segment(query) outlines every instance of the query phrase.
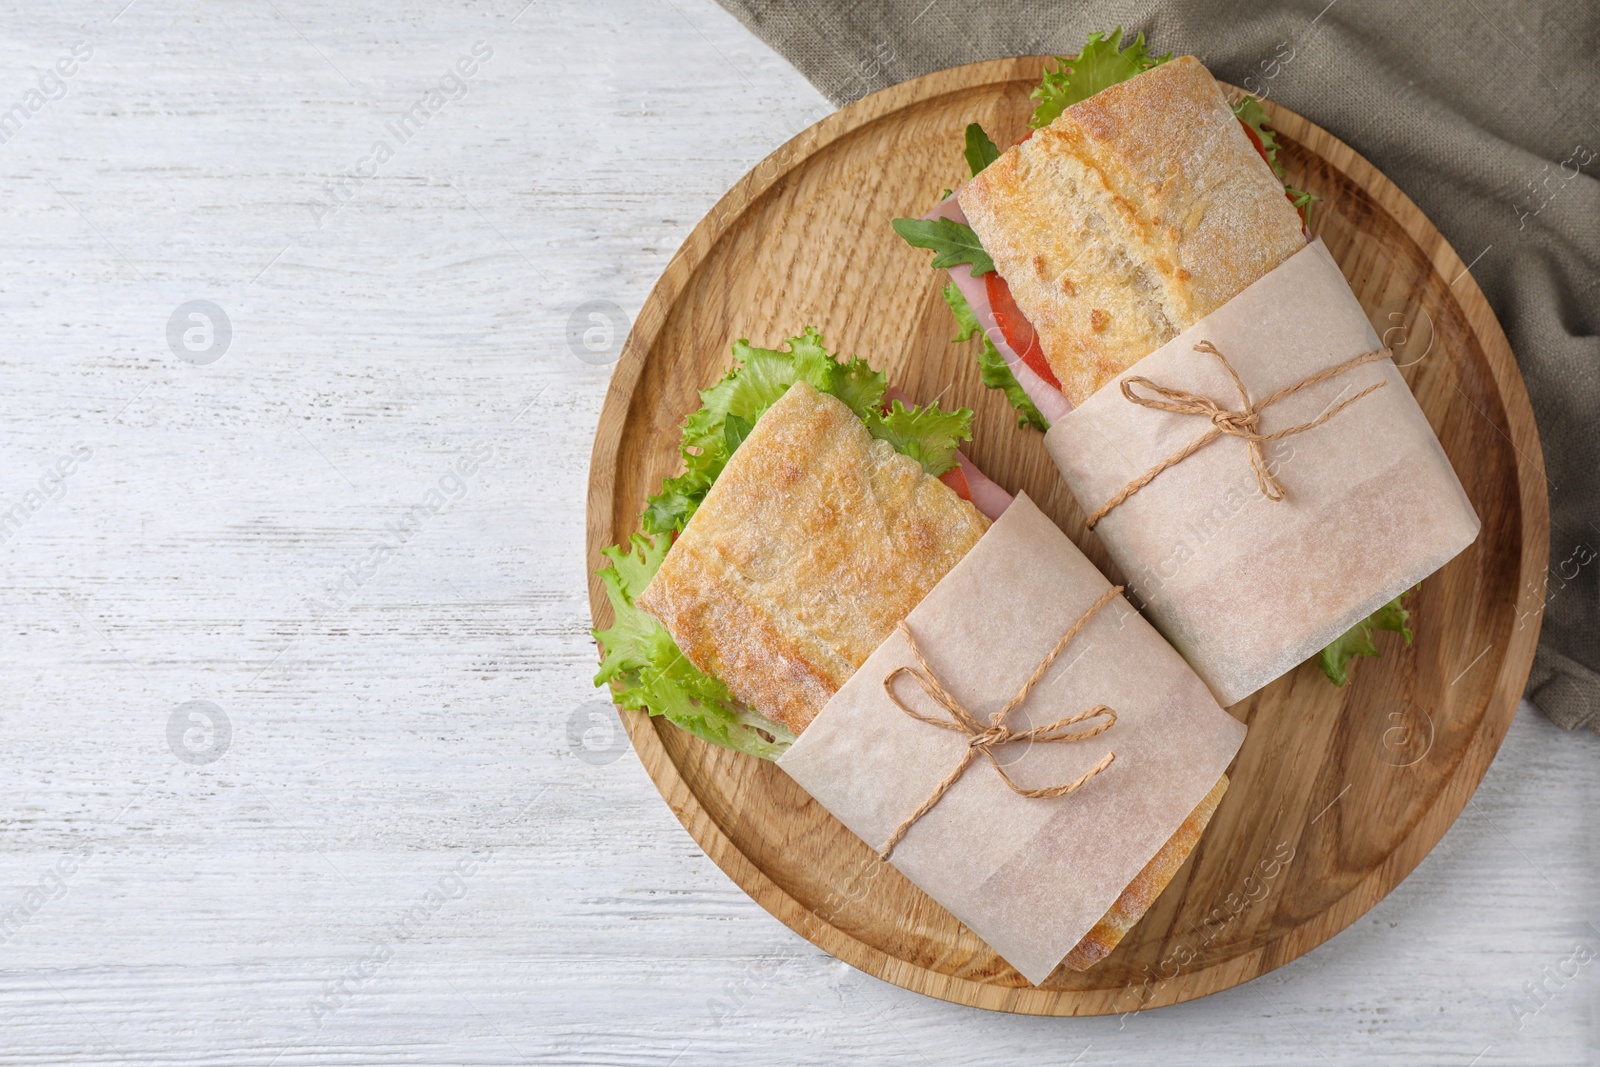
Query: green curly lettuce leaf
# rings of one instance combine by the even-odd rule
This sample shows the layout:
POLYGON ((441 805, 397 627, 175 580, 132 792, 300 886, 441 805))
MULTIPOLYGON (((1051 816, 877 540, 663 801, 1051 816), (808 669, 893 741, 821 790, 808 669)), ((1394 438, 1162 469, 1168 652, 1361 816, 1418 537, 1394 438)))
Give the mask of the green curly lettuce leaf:
POLYGON ((977 235, 969 225, 944 218, 930 219, 897 218, 891 221, 896 233, 913 246, 932 250, 936 253, 931 264, 934 268, 947 268, 964 264, 970 264, 973 276, 980 276, 995 270, 993 261, 982 245, 977 235))
POLYGON ((1257 98, 1253 96, 1246 96, 1231 106, 1236 117, 1253 131, 1260 140, 1268 162, 1276 175, 1282 180, 1284 171, 1277 158, 1279 147, 1275 132, 1268 127, 1269 117, 1257 98))
POLYGON ((1094 31, 1081 52, 1075 57, 1057 56, 1058 69, 1045 71, 1041 85, 1031 95, 1039 101, 1030 120, 1030 126, 1037 129, 1048 125, 1070 106, 1088 98, 1108 86, 1122 82, 1169 60, 1172 53, 1154 57, 1148 53, 1142 31, 1126 48, 1121 48, 1122 28, 1118 27, 1109 34, 1094 31))
POLYGON ((1324 649, 1319 656, 1319 666, 1331 682, 1337 686, 1344 686, 1349 681, 1348 665, 1355 656, 1377 657, 1382 654, 1373 641, 1373 634, 1380 629, 1400 633, 1408 645, 1414 637, 1408 625, 1410 613, 1402 604, 1403 598, 1410 593, 1409 589, 1359 622, 1350 630, 1324 649))
POLYGON ((965 157, 973 178, 999 157, 1001 151, 988 136, 979 123, 974 122, 968 125, 965 134, 965 157))
MULTIPOLYGON (((1231 106, 1234 113, 1260 139, 1264 153, 1270 166, 1281 182, 1284 176, 1284 169, 1278 158, 1280 146, 1275 132, 1269 127, 1270 119, 1257 98, 1252 96, 1246 96, 1231 106)), ((1284 183, 1284 190, 1297 210, 1303 209, 1308 220, 1311 205, 1321 201, 1321 197, 1284 183)))
POLYGON ((682 531, 729 460, 753 430, 761 415, 796 382, 803 380, 844 402, 863 422, 869 432, 919 462, 929 474, 940 475, 955 466, 958 442, 971 439, 971 410, 945 412, 935 405, 907 408, 897 400, 885 411, 886 376, 858 358, 845 359, 827 350, 821 333, 811 327, 779 349, 758 348, 741 339, 732 346, 736 364, 721 380, 700 393, 703 406, 684 421, 680 447, 685 473, 664 481, 661 492, 649 498, 641 523, 649 535, 635 533, 628 544, 602 550, 610 564, 599 571, 616 619, 611 627, 591 631, 604 652, 595 685, 609 685, 618 707, 658 715, 710 742, 770 760, 782 754, 794 739, 791 732, 740 703, 719 679, 697 669, 678 649, 665 627, 634 603, 666 558, 674 533, 682 531))
POLYGON ((976 335, 983 341, 978 356, 981 379, 985 386, 1002 390, 1016 411, 1019 426, 1030 426, 1042 432, 1049 430, 1049 424, 1020 384, 1012 370, 992 340, 981 328, 975 313, 957 285, 952 282, 943 287, 942 294, 956 320, 960 331, 953 343, 963 342, 976 335))
POLYGON ((737 365, 719 381, 700 393, 703 406, 685 420, 680 446, 685 472, 663 482, 661 492, 649 498, 640 524, 647 533, 658 534, 682 531, 728 460, 758 419, 795 381, 804 380, 820 390, 838 397, 860 417, 876 410, 887 387, 886 377, 858 358, 842 361, 826 349, 822 335, 814 327, 785 342, 786 349, 757 348, 742 338, 732 346, 737 365))
POLYGON ((971 440, 972 410, 963 408, 947 412, 934 405, 908 408, 896 399, 888 411, 871 413, 863 420, 872 437, 888 441, 897 451, 919 461, 927 473, 934 476, 942 475, 957 465, 956 453, 960 441, 971 440))
POLYGON ((611 627, 591 631, 605 649, 595 685, 610 685, 618 707, 663 716, 674 724, 710 742, 763 758, 777 758, 795 738, 790 731, 741 706, 721 681, 696 669, 682 654, 665 628, 654 618, 634 604, 634 598, 647 586, 665 557, 671 540, 667 537, 650 538, 634 534, 630 551, 614 545, 601 551, 612 563, 599 572, 616 619, 611 627))
POLYGON ((832 371, 829 387, 825 390, 842 401, 859 416, 864 417, 879 407, 887 387, 887 379, 883 373, 875 370, 862 358, 853 358, 847 362, 836 363, 832 371))

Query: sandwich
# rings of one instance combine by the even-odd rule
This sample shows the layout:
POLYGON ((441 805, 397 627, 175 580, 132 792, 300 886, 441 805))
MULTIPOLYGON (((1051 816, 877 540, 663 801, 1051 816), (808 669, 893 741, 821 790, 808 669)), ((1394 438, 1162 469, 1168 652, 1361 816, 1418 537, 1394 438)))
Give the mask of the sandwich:
POLYGON ((704 405, 684 421, 679 452, 685 469, 649 498, 631 545, 603 550, 610 564, 600 572, 617 621, 594 635, 606 651, 595 684, 609 684, 618 707, 658 715, 705 740, 762 758, 777 758, 851 672, 983 533, 989 520, 973 503, 973 482, 984 506, 1001 509, 1010 499, 958 454, 958 444, 971 438, 971 410, 908 405, 888 395, 887 378, 861 358, 839 359, 813 328, 771 350, 736 341, 734 369, 700 395, 704 405))
POLYGON ((934 266, 950 269, 955 290, 945 292, 966 337, 980 328, 988 340, 979 360, 1005 363, 1018 387, 986 366, 985 383, 1004 389, 1027 425, 1047 429, 1041 407, 1063 411, 1089 394, 1256 280, 1307 243, 1306 213, 1316 196, 1282 184, 1276 137, 1256 97, 1229 104, 1218 84, 1195 57, 1151 56, 1141 34, 1123 48, 1121 30, 1093 34, 1078 56, 1057 58, 1058 68, 1045 72, 1025 138, 1003 153, 976 122, 967 127, 965 156, 972 178, 924 219, 894 219, 895 228, 911 245, 935 250, 934 266))
MULTIPOLYGON (((1060 57, 1036 90, 1028 136, 1002 152, 976 122, 967 128, 965 155, 972 177, 924 219, 896 218, 893 227, 912 245, 935 250, 933 265, 951 273, 943 294, 961 329, 956 341, 980 337, 979 363, 984 384, 1004 390, 1022 424, 1043 431, 1095 392, 1304 248, 1310 238, 1306 215, 1316 196, 1283 184, 1278 141, 1257 98, 1247 95, 1231 105, 1207 69, 1192 56, 1151 55, 1141 34, 1124 47, 1121 30, 1093 34, 1078 56, 1060 57)), ((1371 634, 1389 628, 1411 640, 1407 612, 1398 597, 1326 648, 1319 661, 1327 678, 1342 686, 1352 656, 1379 654, 1371 634)))
MULTIPOLYGON (((924 596, 975 546, 1012 499, 961 456, 957 445, 971 437, 971 411, 909 406, 891 395, 885 377, 862 360, 829 353, 818 331, 808 330, 776 350, 735 343, 736 367, 700 396, 704 406, 685 421, 680 448, 685 468, 649 500, 631 544, 604 549, 609 565, 600 572, 616 621, 593 632, 604 653, 596 685, 609 685, 618 707, 661 717, 707 741, 763 759, 777 759, 924 596)), ((1228 782, 1223 777, 1067 959, 1080 970, 1107 955, 1176 873, 1206 826, 1228 782)))
POLYGON ((1071 106, 972 178, 956 197, 989 256, 1045 361, 1044 374, 1075 405, 1305 246, 1302 222, 1263 155, 1258 153, 1210 73, 1192 56, 1166 61, 1071 106))
POLYGON ((635 603, 662 623, 692 665, 720 679, 738 701, 798 735, 894 627, 987 530, 990 521, 914 458, 873 436, 849 405, 798 379, 754 426, 635 603))

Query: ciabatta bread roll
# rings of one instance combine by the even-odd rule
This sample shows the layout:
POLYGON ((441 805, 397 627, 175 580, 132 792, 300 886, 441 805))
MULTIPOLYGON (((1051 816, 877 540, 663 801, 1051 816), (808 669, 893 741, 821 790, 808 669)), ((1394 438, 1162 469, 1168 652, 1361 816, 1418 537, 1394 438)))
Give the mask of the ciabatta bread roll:
POLYGON ((796 383, 754 424, 637 603, 666 626, 678 647, 696 668, 720 678, 738 699, 798 734, 908 613, 989 528, 989 520, 911 458, 872 436, 847 405, 802 381, 796 383))
POLYGON ((1068 399, 1077 405, 1105 383, 1237 294, 1306 245, 1300 218, 1270 166, 1253 147, 1216 82, 1198 60, 1187 56, 1174 59, 1080 101, 985 168, 958 195, 962 210, 1037 333, 1044 355, 1068 399))

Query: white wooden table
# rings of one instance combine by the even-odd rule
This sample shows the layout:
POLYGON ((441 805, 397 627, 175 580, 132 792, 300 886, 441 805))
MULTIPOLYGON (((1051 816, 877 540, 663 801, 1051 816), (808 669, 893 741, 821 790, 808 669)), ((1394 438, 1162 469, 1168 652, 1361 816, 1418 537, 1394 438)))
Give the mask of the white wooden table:
POLYGON ((1579 942, 1599 949, 1596 738, 1567 738, 1525 706, 1473 803, 1418 871, 1345 934, 1269 977, 1203 1001, 1122 1019, 1040 1020, 960 1009, 878 983, 821 954, 746 899, 683 832, 595 700, 582 548, 587 453, 617 341, 690 226, 741 173, 829 107, 787 66, 708 0, 499 1, 460 6, 281 0, 62 0, 9 6, 1 18, 0 275, 0 551, 6 616, 0 730, 0 1063, 877 1063, 1580 1064, 1600 1049, 1600 965, 1566 964, 1579 942), (610 348, 602 321, 584 343, 568 343, 572 313, 593 300, 618 309, 610 348))

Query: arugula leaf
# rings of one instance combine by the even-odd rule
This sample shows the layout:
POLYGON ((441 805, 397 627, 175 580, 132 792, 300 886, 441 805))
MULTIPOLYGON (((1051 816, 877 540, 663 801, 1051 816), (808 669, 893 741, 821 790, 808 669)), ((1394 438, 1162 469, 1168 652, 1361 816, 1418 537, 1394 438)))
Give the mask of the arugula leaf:
POLYGON ((907 408, 896 399, 887 412, 872 412, 863 420, 872 436, 887 441, 898 451, 919 461, 928 474, 938 477, 957 465, 955 454, 960 441, 971 440, 972 410, 963 408, 948 413, 935 405, 907 408))
POLYGON ((1035 129, 1047 126, 1067 108, 1114 84, 1127 80, 1170 59, 1172 55, 1152 56, 1148 53, 1142 31, 1126 49, 1120 49, 1123 28, 1118 27, 1108 35, 1102 32, 1091 33, 1088 43, 1076 57, 1057 56, 1058 69, 1044 72, 1042 83, 1031 95, 1040 102, 1035 109, 1029 125, 1035 129))
POLYGON ((1353 628, 1324 649, 1319 656, 1319 666, 1331 682, 1337 686, 1344 686, 1349 681, 1348 664, 1355 656, 1376 657, 1382 655, 1373 640, 1373 633, 1379 629, 1401 633, 1408 645, 1414 637, 1408 625, 1410 613, 1402 604, 1403 598, 1414 590, 1408 590, 1356 624, 1353 628))
POLYGON ((946 268, 970 263, 973 276, 980 276, 995 270, 993 261, 970 226, 950 219, 927 219, 895 218, 892 223, 896 232, 912 246, 930 249, 937 252, 932 261, 933 268, 946 268))
POLYGON ((952 282, 945 286, 942 293, 954 316, 961 331, 952 343, 969 340, 976 333, 983 341, 978 355, 981 379, 985 387, 1001 389, 1018 413, 1018 426, 1031 426, 1041 432, 1049 430, 1049 424, 1020 384, 1012 370, 990 337, 982 330, 974 312, 957 285, 952 282))
POLYGON ((640 524, 647 533, 660 534, 683 530, 729 458, 759 418, 795 381, 803 380, 845 402, 860 417, 876 409, 888 384, 885 376, 857 357, 842 363, 825 346, 821 333, 810 327, 799 336, 786 340, 786 350, 757 348, 742 338, 732 346, 737 365, 715 384, 699 393, 704 405, 685 420, 680 445, 685 473, 665 480, 659 493, 649 498, 640 524))
POLYGON ((999 157, 1000 151, 993 141, 989 138, 979 123, 974 122, 968 125, 965 136, 966 140, 965 155, 972 177, 976 176, 999 157))
POLYGON ((670 537, 648 538, 635 533, 627 550, 617 545, 601 550, 612 563, 599 572, 616 619, 612 627, 590 631, 605 651, 594 684, 609 684, 618 707, 664 716, 674 724, 710 742, 768 759, 780 756, 795 739, 790 731, 742 706, 721 681, 696 669, 682 654, 663 625, 633 603, 662 564, 670 545, 670 537))
POLYGON ((1277 160, 1279 146, 1275 132, 1268 128, 1269 117, 1257 98, 1253 96, 1246 96, 1232 106, 1233 113, 1260 138, 1268 162, 1274 172, 1281 180, 1283 176, 1283 168, 1277 160))

